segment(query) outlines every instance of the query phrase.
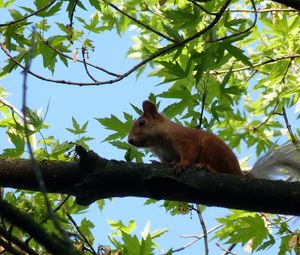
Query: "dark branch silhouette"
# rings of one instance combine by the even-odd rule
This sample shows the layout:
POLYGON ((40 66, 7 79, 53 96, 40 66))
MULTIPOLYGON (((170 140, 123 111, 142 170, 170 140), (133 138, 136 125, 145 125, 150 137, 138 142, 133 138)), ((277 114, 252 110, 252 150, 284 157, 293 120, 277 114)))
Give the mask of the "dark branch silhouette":
MULTIPOLYGON (((44 246, 46 250, 53 254, 79 255, 80 253, 72 246, 71 242, 49 234, 27 214, 23 213, 17 208, 11 205, 7 202, 3 200, 0 200, 0 216, 4 218, 10 222, 24 231, 28 233, 39 243, 44 246)), ((32 177, 34 179, 33 174, 32 177)))
POLYGON ((19 23, 31 17, 36 15, 50 7, 56 2, 56 0, 52 0, 50 3, 44 6, 29 14, 19 19, 16 19, 5 23, 1 23, 0 26, 0 28, 3 27, 9 26, 15 24, 19 23))
POLYGON ((298 0, 272 0, 275 2, 285 5, 285 6, 293 8, 300 11, 300 1, 298 0))
MULTIPOLYGON (((70 194, 76 196, 78 203, 88 205, 99 199, 114 197, 124 197, 131 196, 152 198, 158 200, 162 199, 204 204, 211 206, 216 206, 264 212, 296 215, 300 215, 300 184, 293 182, 275 181, 219 174, 190 169, 179 175, 172 169, 160 164, 139 164, 120 161, 103 159, 93 152, 87 152, 80 147, 76 147, 81 157, 80 162, 42 161, 37 162, 49 192, 70 194)), ((34 177, 30 161, 23 159, 2 159, 0 161, 0 186, 38 191, 39 187, 34 177)))

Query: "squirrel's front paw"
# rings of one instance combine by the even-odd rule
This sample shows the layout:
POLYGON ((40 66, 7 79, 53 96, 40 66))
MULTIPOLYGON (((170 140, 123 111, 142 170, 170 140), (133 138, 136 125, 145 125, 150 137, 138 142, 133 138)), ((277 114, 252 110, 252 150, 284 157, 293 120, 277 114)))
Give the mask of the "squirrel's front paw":
POLYGON ((185 162, 180 162, 175 164, 174 164, 173 168, 177 174, 180 174, 183 173, 189 166, 190 168, 190 164, 189 164, 185 162))

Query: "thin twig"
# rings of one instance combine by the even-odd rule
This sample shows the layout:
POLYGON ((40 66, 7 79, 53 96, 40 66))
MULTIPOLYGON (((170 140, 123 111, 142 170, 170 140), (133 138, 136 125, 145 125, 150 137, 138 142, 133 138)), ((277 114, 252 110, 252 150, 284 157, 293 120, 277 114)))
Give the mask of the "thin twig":
MULTIPOLYGON (((183 250, 189 247, 195 243, 203 238, 204 238, 204 234, 200 235, 202 236, 196 235, 182 235, 179 237, 186 238, 194 238, 194 240, 193 240, 182 247, 171 251, 173 252, 173 253, 182 251, 183 250)), ((207 235, 208 235, 223 226, 223 224, 219 224, 221 225, 218 225, 214 227, 207 231, 207 235)))
MULTIPOLYGON (((161 50, 163 51, 158 51, 156 54, 151 56, 145 60, 141 61, 140 63, 136 65, 125 73, 121 74, 110 74, 117 77, 116 79, 109 80, 96 83, 78 82, 69 81, 61 80, 56 80, 44 77, 37 74, 29 70, 28 73, 37 78, 45 81, 70 85, 89 86, 101 85, 108 84, 112 84, 122 80, 131 74, 139 68, 157 57, 166 53, 171 49, 170 48, 166 49, 161 50)), ((257 67, 287 59, 291 59, 300 58, 300 54, 293 54, 291 55, 283 56, 275 59, 271 59, 255 64, 251 66, 245 66, 240 68, 232 69, 231 72, 238 72, 256 68, 257 67)), ((26 68, 16 60, 8 51, 2 43, 0 43, 0 46, 3 52, 17 65, 24 70, 26 68)), ((211 70, 210 73, 217 75, 223 74, 228 72, 230 70, 211 70)), ((100 67, 95 66, 91 64, 87 63, 89 65, 100 70, 100 67)), ((62 53, 61 54, 68 58, 72 59, 72 58, 62 53)), ((83 62, 84 61, 76 60, 79 62, 83 62)), ((102 71, 106 72, 103 69, 102 71)), ((172 47, 172 49, 174 48, 176 47, 172 47)), ((170 45, 173 46, 175 45, 170 45)))
MULTIPOLYGON (((195 243, 200 240, 198 237, 194 237, 196 238, 182 247, 174 250, 172 250, 172 254, 178 252, 179 252, 191 246, 195 243)), ((165 255, 167 253, 163 254, 165 255)))
POLYGON ((0 235, 4 237, 4 238, 10 242, 15 244, 17 246, 23 251, 29 254, 30 255, 38 255, 38 253, 30 247, 23 242, 19 239, 17 238, 7 231, 2 227, 0 227, 0 235))
POLYGON ((8 107, 12 112, 16 114, 21 118, 23 119, 23 115, 17 108, 12 105, 7 101, 3 98, 0 97, 0 103, 3 105, 8 107))
POLYGON ((18 115, 19 118, 24 119, 22 112, 21 112, 15 107, 8 102, 3 98, 0 98, 0 103, 5 106, 9 108, 10 109, 12 113, 12 117, 16 125, 20 125, 21 127, 21 125, 17 120, 15 116, 15 114, 18 115))
POLYGON ((274 107, 271 112, 270 112, 265 120, 259 124, 250 128, 252 130, 255 132, 258 129, 267 123, 271 117, 272 116, 275 114, 279 103, 279 100, 277 99, 274 107))
POLYGON ((287 128, 293 144, 296 145, 298 144, 298 142, 294 134, 293 133, 291 126, 288 119, 286 111, 284 105, 282 108, 282 114, 284 118, 285 123, 287 128))
MULTIPOLYGON (((55 208, 53 209, 53 213, 56 213, 67 201, 71 196, 72 195, 67 195, 63 201, 55 208)), ((50 217, 49 213, 39 224, 41 225, 45 223, 50 217)), ((33 237, 31 235, 30 237, 26 239, 25 243, 27 243, 31 241, 33 237)))
MULTIPOLYGON (((291 126, 288 119, 286 111, 284 105, 282 108, 282 114, 287 128, 293 144, 296 145, 298 144, 297 140, 293 133, 291 126)), ((294 59, 295 58, 291 58, 289 63, 282 77, 281 82, 285 82, 285 78, 288 72, 288 71, 290 68, 294 59)))
MULTIPOLYGON (((114 73, 107 70, 103 68, 87 62, 85 62, 86 65, 89 66, 90 66, 107 74, 112 76, 119 77, 122 75, 120 74, 114 73)), ((74 60, 73 59, 72 57, 65 54, 56 49, 52 46, 49 43, 49 42, 42 39, 42 42, 48 47, 60 55, 70 60, 74 60)), ((84 64, 84 62, 83 60, 77 59, 76 62, 79 62, 84 64)))
POLYGON ((285 82, 285 78, 291 66, 294 59, 295 58, 290 58, 290 61, 282 77, 281 82, 285 82))
POLYGON ((274 12, 299 12, 299 10, 293 9, 288 9, 272 8, 274 9, 270 8, 271 9, 265 8, 259 8, 256 10, 240 9, 229 9, 228 12, 240 12, 253 13, 257 13, 274 12))
POLYGON ((205 252, 205 255, 208 255, 209 254, 208 241, 208 237, 206 225, 204 220, 202 214, 200 207, 200 205, 196 205, 196 208, 194 208, 196 213, 197 213, 199 219, 203 232, 203 236, 205 252))
POLYGON ((84 67, 87 74, 94 82, 98 82, 90 73, 87 67, 85 57, 86 52, 86 48, 84 46, 81 51, 83 60, 84 67))
POLYGON ((199 121, 199 125, 197 125, 197 128, 201 129, 202 127, 204 115, 205 106, 207 93, 207 85, 208 75, 207 73, 207 78, 205 82, 204 83, 204 88, 202 96, 202 101, 200 116, 199 121))
POLYGON ((115 5, 105 0, 101 0, 105 3, 110 6, 117 11, 139 25, 163 38, 174 43, 176 42, 176 40, 154 29, 148 25, 135 18, 131 16, 127 13, 119 8, 115 5))
POLYGON ((256 25, 258 17, 256 10, 257 10, 256 7, 254 0, 250 0, 252 5, 252 7, 254 11, 254 20, 251 26, 245 30, 234 34, 230 34, 232 35, 222 37, 215 40, 211 40, 207 43, 216 42, 217 42, 229 39, 230 38, 236 37, 240 35, 244 34, 252 30, 256 25))
MULTIPOLYGON (((288 9, 290 8, 285 9, 275 8, 259 8, 255 10, 243 9, 229 9, 225 12, 240 13, 258 13, 275 12, 299 12, 299 10, 293 9, 288 9)), ((189 0, 187 1, 191 2, 199 8, 206 13, 210 15, 216 15, 216 13, 215 12, 211 12, 207 10, 202 6, 194 0, 189 0)))
POLYGON ((210 15, 214 15, 214 16, 218 13, 214 12, 211 12, 207 10, 194 0, 187 0, 192 3, 200 9, 206 13, 210 15))
POLYGON ((73 218, 69 213, 65 207, 63 207, 63 209, 66 215, 78 232, 84 241, 89 247, 93 254, 93 255, 97 255, 97 253, 93 247, 92 245, 87 238, 82 232, 76 222, 73 218))
POLYGON ((291 235, 294 231, 289 228, 287 223, 292 220, 299 217, 293 216, 285 217, 281 215, 277 215, 280 219, 280 223, 278 220, 272 221, 272 219, 268 218, 267 227, 268 228, 275 228, 280 229, 283 223, 284 224, 286 225, 286 231, 290 233, 291 235))
MULTIPOLYGON (((284 56, 274 59, 270 59, 266 61, 261 62, 256 64, 254 64, 251 66, 246 66, 234 69, 231 70, 232 72, 236 72, 243 71, 256 68, 257 67, 272 63, 278 62, 279 61, 287 59, 291 59, 300 58, 300 54, 294 54, 290 55, 284 56)), ((229 72, 230 70, 212 70, 209 72, 217 75, 229 72)))
MULTIPOLYGON (((18 249, 17 249, 11 245, 11 243, 7 241, 3 238, 0 237, 0 247, 2 247, 7 251, 12 254, 17 255, 27 255, 22 250, 18 249)), ((5 253, 6 255, 6 252, 5 253)))
POLYGON ((31 144, 29 130, 29 125, 27 121, 27 81, 28 73, 30 72, 30 68, 34 50, 33 48, 35 44, 34 37, 35 30, 33 27, 33 32, 31 42, 31 47, 29 51, 29 59, 28 63, 25 67, 23 74, 23 79, 22 106, 22 110, 24 118, 23 117, 24 125, 24 130, 26 142, 31 161, 32 165, 32 168, 35 174, 38 184, 43 195, 48 212, 55 226, 62 236, 67 239, 67 236, 63 230, 58 223, 50 204, 50 202, 47 195, 47 190, 41 173, 39 168, 38 167, 36 162, 31 144))
POLYGON ((236 244, 231 244, 228 249, 223 248, 219 243, 216 243, 216 244, 220 249, 224 251, 223 255, 229 255, 227 254, 237 255, 237 254, 232 252, 233 248, 238 244, 234 243, 236 244))
MULTIPOLYGON (((279 97, 281 93, 280 91, 279 94, 277 96, 276 102, 274 107, 273 109, 265 120, 266 121, 264 121, 258 125, 255 126, 251 128, 254 132, 255 131, 259 128, 264 125, 268 122, 272 115, 277 114, 276 112, 279 102, 279 97)), ((294 58, 290 58, 290 61, 282 76, 282 77, 279 83, 284 82, 285 82, 285 78, 291 65, 294 58)), ((283 115, 285 120, 288 121, 287 118, 284 106, 283 109, 283 115)), ((288 130, 292 132, 290 125, 289 128, 287 125, 288 130)), ((291 136, 293 142, 294 144, 293 136, 291 136)), ((287 121, 286 123, 288 123, 287 121)))
POLYGON ((35 15, 43 11, 53 5, 56 1, 57 0, 54 0, 52 1, 47 5, 38 9, 35 11, 31 13, 30 14, 23 17, 22 18, 11 21, 1 24, 0 23, 0 27, 3 27, 15 24, 23 21, 30 17, 35 15))

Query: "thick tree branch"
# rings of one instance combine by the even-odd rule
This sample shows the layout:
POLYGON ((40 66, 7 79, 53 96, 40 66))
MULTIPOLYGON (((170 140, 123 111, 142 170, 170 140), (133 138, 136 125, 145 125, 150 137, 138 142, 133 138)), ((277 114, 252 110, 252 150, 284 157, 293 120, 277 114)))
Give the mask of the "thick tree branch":
POLYGON ((291 7, 300 11, 300 0, 273 0, 273 1, 284 5, 288 7, 291 7))
MULTIPOLYGON (((87 153, 83 150, 79 152, 81 158, 81 162, 39 161, 38 164, 49 192, 70 194, 76 196, 79 203, 84 204, 90 204, 98 199, 114 197, 122 197, 131 196, 181 201, 231 208, 274 213, 300 215, 300 184, 250 178, 219 174, 190 169, 179 175, 171 169, 159 164, 145 164, 127 163, 123 161, 106 160, 91 152, 87 153)), ((33 190, 39 189, 32 170, 30 161, 22 159, 0 159, 0 186, 33 190)))
MULTIPOLYGON (((75 186, 80 180, 80 178, 78 162, 73 162, 71 163, 59 161, 50 161, 45 160, 41 161, 36 161, 38 167, 42 174, 48 192, 53 193, 61 193, 75 195, 75 186)), ((9 187, 19 189, 24 189, 37 191, 39 190, 38 185, 34 173, 32 169, 31 161, 26 159, 12 159, 0 158, 0 186, 5 187, 9 187)))

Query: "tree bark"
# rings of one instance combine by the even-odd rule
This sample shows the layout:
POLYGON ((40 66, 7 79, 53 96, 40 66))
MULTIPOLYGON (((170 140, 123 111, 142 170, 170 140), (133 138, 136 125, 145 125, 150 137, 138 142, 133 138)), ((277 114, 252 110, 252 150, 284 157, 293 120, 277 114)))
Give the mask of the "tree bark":
POLYGON ((300 11, 300 0, 272 0, 275 2, 285 5, 285 6, 293 8, 300 11))
MULTIPOLYGON (((48 192, 75 195, 78 203, 87 205, 99 199, 114 197, 124 197, 131 196, 180 201, 223 207, 263 212, 296 215, 300 216, 300 184, 295 182, 274 181, 214 173, 192 169, 188 169, 183 173, 177 175, 173 169, 160 164, 140 164, 121 161, 103 159, 93 152, 87 152, 81 148, 77 151, 81 157, 79 162, 44 161, 38 161, 38 165, 44 179, 48 192)), ((39 187, 37 183, 29 160, 23 159, 8 159, 0 158, 0 186, 38 191, 39 187)))

